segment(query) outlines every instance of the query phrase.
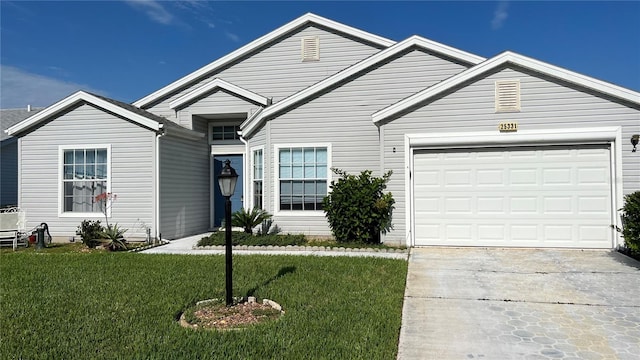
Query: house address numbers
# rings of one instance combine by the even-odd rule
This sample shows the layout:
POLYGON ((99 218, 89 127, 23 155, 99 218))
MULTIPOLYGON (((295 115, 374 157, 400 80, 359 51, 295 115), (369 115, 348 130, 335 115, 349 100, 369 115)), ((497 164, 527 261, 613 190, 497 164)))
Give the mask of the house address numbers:
POLYGON ((500 132, 501 131, 514 132, 518 130, 518 123, 516 122, 500 122, 498 127, 500 132))

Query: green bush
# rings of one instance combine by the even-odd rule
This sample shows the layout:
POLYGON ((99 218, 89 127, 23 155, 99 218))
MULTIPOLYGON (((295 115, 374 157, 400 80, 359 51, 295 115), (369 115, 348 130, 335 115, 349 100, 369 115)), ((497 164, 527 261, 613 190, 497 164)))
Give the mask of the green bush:
MULTIPOLYGON (((239 245, 254 246, 265 246, 270 245, 275 246, 304 245, 306 240, 304 235, 293 235, 289 234, 283 235, 270 234, 266 235, 256 236, 242 232, 232 232, 232 244, 235 246, 239 245)), ((220 231, 212 234, 208 237, 204 237, 198 242, 198 246, 225 245, 225 231, 220 231)))
POLYGON ((635 253, 640 253, 640 190, 625 196, 625 203, 623 208, 624 214, 622 215, 623 225, 622 233, 625 240, 626 247, 635 253))
POLYGON ((340 176, 339 180, 331 182, 331 193, 323 201, 323 208, 336 241, 341 242, 353 242, 371 244, 380 244, 380 233, 385 233, 392 228, 392 213, 395 201, 390 193, 383 193, 392 172, 388 172, 381 177, 373 177, 370 170, 365 170, 359 175, 350 175, 340 169, 331 169, 334 173, 340 176))
POLYGON ((247 211, 247 210, 243 208, 232 214, 232 226, 242 227, 247 234, 252 234, 254 228, 259 225, 264 221, 271 218, 273 216, 263 209, 255 208, 247 211))
POLYGON ((93 221, 91 220, 83 220, 79 226, 77 227, 76 234, 80 236, 83 243, 89 248, 94 248, 101 243, 100 240, 102 238, 101 233, 104 229, 104 228, 101 224, 100 220, 93 221))

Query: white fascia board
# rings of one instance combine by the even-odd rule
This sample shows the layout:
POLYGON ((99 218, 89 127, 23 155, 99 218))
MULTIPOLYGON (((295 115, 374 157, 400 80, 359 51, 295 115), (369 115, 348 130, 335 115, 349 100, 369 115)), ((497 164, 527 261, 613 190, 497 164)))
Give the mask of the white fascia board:
POLYGON ((217 69, 238 59, 285 34, 306 23, 313 23, 336 30, 381 46, 387 47, 396 43, 391 40, 359 30, 313 14, 308 13, 300 17, 261 37, 207 65, 176 81, 153 93, 133 103, 134 106, 143 107, 149 104, 191 82, 217 69))
MULTIPOLYGON (((238 132, 240 136, 246 139, 247 137, 251 135, 252 132, 250 132, 244 129, 245 127, 258 121, 260 120, 255 120, 261 117, 261 114, 264 109, 265 108, 259 108, 259 109, 247 118, 240 126, 241 131, 238 132)), ((251 129, 252 131, 255 127, 255 124, 251 129)))
POLYGON ((92 95, 83 91, 79 91, 39 112, 6 130, 7 135, 13 135, 33 126, 59 112, 80 102, 86 102, 94 105, 113 113, 127 118, 143 126, 156 131, 160 128, 160 124, 156 121, 150 119, 125 109, 112 103, 92 95))
POLYGON ((422 48, 426 50, 436 52, 473 64, 477 64, 485 60, 484 58, 449 47, 423 38, 419 36, 412 36, 349 67, 324 80, 317 83, 283 100, 272 106, 265 109, 260 116, 253 119, 251 123, 247 122, 245 126, 241 126, 244 133, 249 134, 257 127, 261 124, 263 120, 281 111, 350 77, 364 70, 400 53, 405 50, 414 46, 422 48))
POLYGON ((412 36, 411 38, 415 40, 417 46, 419 46, 427 50, 439 53, 452 58, 475 65, 476 65, 486 60, 486 58, 458 49, 452 47, 447 45, 424 38, 420 36, 412 36))
POLYGON ((539 72, 586 88, 591 89, 604 94, 640 105, 640 93, 634 91, 617 85, 600 80, 575 72, 553 65, 515 53, 507 52, 508 61, 519 66, 539 72))
POLYGON ((200 97, 201 96, 218 88, 223 89, 237 96, 248 99, 256 103, 266 106, 269 100, 265 97, 248 90, 235 85, 218 78, 213 80, 178 98, 170 103, 169 106, 172 109, 176 109, 189 102, 200 97))
POLYGON ((403 111, 462 83, 505 64, 510 63, 552 77, 605 94, 640 105, 640 93, 568 70, 521 55, 507 51, 441 82, 400 101, 377 112, 372 115, 372 122, 377 123, 403 111))

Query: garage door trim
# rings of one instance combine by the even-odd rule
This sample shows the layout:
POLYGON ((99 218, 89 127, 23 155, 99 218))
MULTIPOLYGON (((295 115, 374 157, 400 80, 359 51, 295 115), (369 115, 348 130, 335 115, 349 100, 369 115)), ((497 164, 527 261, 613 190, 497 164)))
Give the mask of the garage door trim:
MULTIPOLYGON (((623 205, 622 185, 618 183, 622 180, 622 152, 620 144, 622 136, 621 127, 593 127, 591 128, 555 129, 533 130, 522 130, 515 133, 502 133, 495 131, 444 133, 418 133, 405 135, 405 164, 408 176, 405 176, 405 192, 408 203, 405 210, 407 246, 415 246, 415 233, 414 204, 415 200, 413 192, 414 180, 412 176, 414 168, 414 151, 419 150, 429 150, 463 148, 468 149, 490 147, 504 148, 518 146, 569 145, 608 144, 611 150, 611 208, 612 214, 617 214, 617 210, 623 205)), ((614 231, 612 236, 614 249, 622 243, 619 233, 614 231)), ((619 216, 615 215, 612 220, 617 227, 621 226, 619 216)))

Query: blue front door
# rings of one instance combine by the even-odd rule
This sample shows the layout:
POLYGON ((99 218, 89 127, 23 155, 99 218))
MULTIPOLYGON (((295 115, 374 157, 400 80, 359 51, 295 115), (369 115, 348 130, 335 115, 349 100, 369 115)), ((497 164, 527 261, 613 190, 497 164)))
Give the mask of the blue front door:
POLYGON ((232 205, 232 212, 240 210, 243 204, 243 155, 216 155, 214 158, 214 201, 213 207, 214 219, 214 226, 217 227, 221 226, 225 215, 225 199, 222 195, 218 183, 218 177, 227 159, 231 161, 231 167, 234 168, 238 175, 237 185, 234 193, 231 197, 232 205))

